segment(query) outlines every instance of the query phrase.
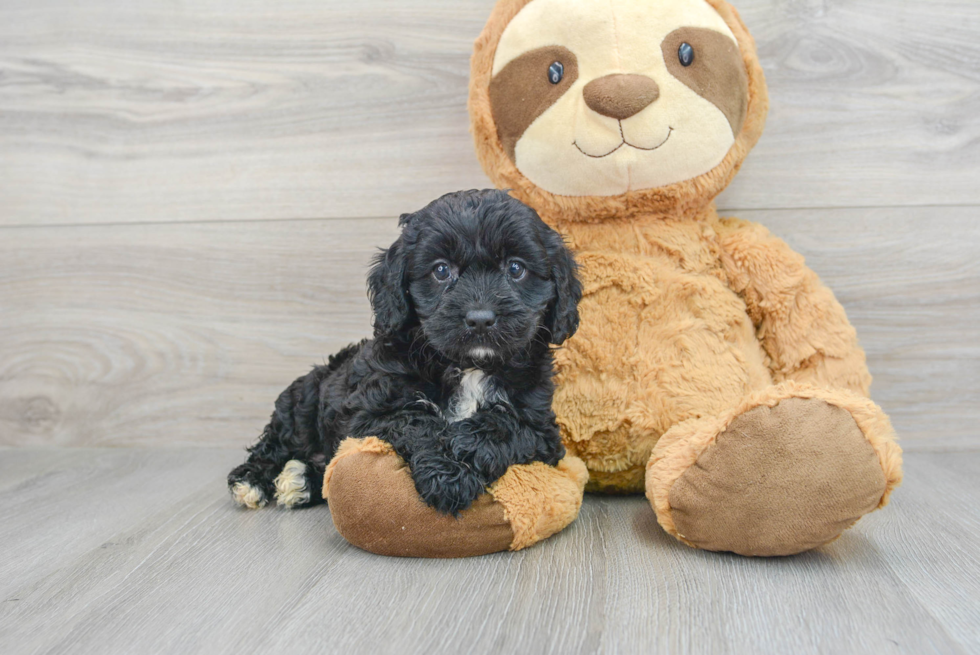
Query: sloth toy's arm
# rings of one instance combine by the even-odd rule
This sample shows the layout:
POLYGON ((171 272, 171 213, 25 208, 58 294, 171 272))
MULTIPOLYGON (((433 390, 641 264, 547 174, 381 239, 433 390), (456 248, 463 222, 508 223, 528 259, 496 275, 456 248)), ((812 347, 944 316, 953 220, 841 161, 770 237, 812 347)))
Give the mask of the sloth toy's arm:
POLYGON ((737 219, 720 219, 715 226, 722 252, 721 258, 731 286, 744 300, 760 341, 768 357, 774 381, 793 380, 821 387, 843 387, 866 396, 871 382, 863 351, 858 344, 856 332, 849 322, 843 308, 833 294, 805 264, 804 258, 760 225, 737 219))

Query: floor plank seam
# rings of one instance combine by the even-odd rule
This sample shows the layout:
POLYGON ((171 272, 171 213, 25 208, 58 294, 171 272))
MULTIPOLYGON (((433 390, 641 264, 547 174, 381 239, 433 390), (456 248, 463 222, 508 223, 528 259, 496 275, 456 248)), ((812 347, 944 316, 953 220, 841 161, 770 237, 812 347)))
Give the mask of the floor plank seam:
MULTIPOLYGON (((0 230, 63 228, 83 228, 126 227, 179 225, 185 226, 200 225, 233 225, 301 222, 396 220, 398 215, 393 214, 388 216, 371 215, 315 216, 298 217, 210 219, 88 222, 74 223, 24 223, 0 224, 0 230)), ((980 211, 980 204, 970 203, 954 203, 946 204, 853 205, 764 207, 718 207, 717 212, 724 217, 745 212, 838 211, 924 209, 967 209, 974 208, 980 211)), ((408 207, 404 211, 411 211, 420 207, 408 207)))

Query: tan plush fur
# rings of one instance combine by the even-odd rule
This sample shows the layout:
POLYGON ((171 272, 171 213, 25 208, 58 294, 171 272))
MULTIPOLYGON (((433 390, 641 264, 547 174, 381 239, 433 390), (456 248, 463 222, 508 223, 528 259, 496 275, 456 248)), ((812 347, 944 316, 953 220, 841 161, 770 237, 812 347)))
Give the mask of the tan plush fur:
POLYGON ((576 457, 566 457, 554 468, 536 461, 529 465, 513 466, 491 486, 489 491, 493 498, 504 507, 505 515, 514 533, 514 539, 509 550, 520 550, 536 543, 563 529, 577 517, 581 505, 583 491, 588 479, 588 473, 583 462, 576 457))
POLYGON ((819 399, 848 410, 878 455, 887 484, 878 506, 883 506, 901 478, 901 456, 887 417, 867 397, 871 379, 855 333, 839 303, 798 254, 758 224, 718 216, 712 200, 729 184, 762 130, 769 101, 754 42, 734 9, 722 0, 707 0, 734 33, 748 73, 749 97, 747 117, 728 154, 717 167, 693 179, 660 188, 634 190, 618 196, 558 196, 532 185, 509 159, 496 134, 488 92, 496 45, 510 20, 531 0, 500 0, 477 42, 472 61, 469 105, 477 154, 490 179, 538 211, 543 219, 565 235, 580 263, 584 289, 579 332, 558 353, 558 386, 554 406, 569 453, 583 459, 590 473, 589 491, 647 492, 662 526, 676 536, 667 496, 672 484, 688 469, 735 417, 749 409, 790 397, 819 399))

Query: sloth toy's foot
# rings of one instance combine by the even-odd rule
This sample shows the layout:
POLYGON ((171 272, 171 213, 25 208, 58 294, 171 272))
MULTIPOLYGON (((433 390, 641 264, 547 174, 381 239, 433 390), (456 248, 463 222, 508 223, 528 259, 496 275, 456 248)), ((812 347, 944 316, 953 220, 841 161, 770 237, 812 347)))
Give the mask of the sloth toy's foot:
POLYGON ((355 546, 382 555, 418 557, 461 557, 525 548, 565 528, 578 514, 588 473, 583 462, 576 457, 566 457, 555 468, 539 462, 513 466, 457 518, 437 511, 421 500, 405 463, 387 443, 373 437, 344 440, 326 471, 322 496, 327 499, 334 524, 340 534, 355 546))
POLYGON ((758 556, 787 555, 802 552, 832 541, 865 514, 887 503, 890 492, 901 480, 901 455, 886 415, 873 402, 844 390, 824 390, 789 382, 757 392, 725 416, 691 420, 673 427, 658 442, 647 468, 646 491, 662 526, 681 541, 699 548, 758 556))

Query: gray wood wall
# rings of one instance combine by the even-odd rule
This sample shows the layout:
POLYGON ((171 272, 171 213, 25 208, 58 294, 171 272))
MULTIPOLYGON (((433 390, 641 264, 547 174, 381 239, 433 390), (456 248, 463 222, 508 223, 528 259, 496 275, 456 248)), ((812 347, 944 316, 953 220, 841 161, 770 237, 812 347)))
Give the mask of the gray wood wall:
MULTIPOLYGON (((449 190, 488 186, 472 151, 465 106, 469 53, 493 0, 199 0, 179 3, 171 0, 0 0, 0 445, 114 446, 243 445, 258 435, 278 392, 311 364, 370 331, 363 279, 369 255, 395 238, 395 217, 449 190)), ((836 291, 858 329, 876 379, 872 395, 890 412, 908 450, 980 448, 980 120, 980 2, 971 0, 735 0, 756 38, 773 97, 767 132, 730 189, 718 201, 727 212, 762 222, 796 248, 836 291)))

